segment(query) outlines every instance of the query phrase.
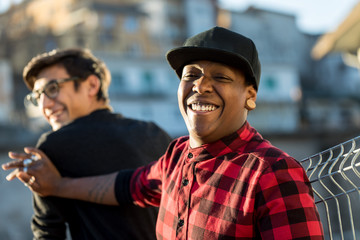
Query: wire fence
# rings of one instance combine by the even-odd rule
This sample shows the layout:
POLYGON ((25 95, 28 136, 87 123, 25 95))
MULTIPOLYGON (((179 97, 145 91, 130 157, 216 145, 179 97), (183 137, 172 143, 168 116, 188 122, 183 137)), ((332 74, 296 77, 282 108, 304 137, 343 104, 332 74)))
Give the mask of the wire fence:
POLYGON ((301 163, 306 171, 313 188, 315 200, 325 232, 325 239, 355 239, 360 239, 360 157, 360 136, 343 143, 342 143, 324 151, 302 160, 301 163))

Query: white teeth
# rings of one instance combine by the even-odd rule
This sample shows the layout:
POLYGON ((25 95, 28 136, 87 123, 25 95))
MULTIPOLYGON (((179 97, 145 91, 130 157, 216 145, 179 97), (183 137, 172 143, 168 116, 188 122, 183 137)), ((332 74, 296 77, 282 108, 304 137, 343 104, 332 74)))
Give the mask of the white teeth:
POLYGON ((197 111, 208 112, 213 111, 217 108, 216 107, 215 105, 207 104, 194 103, 192 104, 191 105, 192 110, 197 111))

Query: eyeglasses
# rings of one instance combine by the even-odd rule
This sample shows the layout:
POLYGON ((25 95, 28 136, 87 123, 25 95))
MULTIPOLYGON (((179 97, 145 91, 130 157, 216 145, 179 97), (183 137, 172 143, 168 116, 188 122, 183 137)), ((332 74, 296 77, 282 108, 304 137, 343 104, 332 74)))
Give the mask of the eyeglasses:
POLYGON ((50 81, 46 84, 42 90, 35 91, 30 93, 26 95, 25 100, 31 102, 33 105, 38 106, 39 106, 39 102, 40 98, 43 93, 49 98, 51 99, 55 99, 58 95, 59 94, 60 86, 58 86, 62 83, 70 81, 75 81, 81 79, 78 77, 69 77, 71 78, 59 79, 55 79, 50 81))

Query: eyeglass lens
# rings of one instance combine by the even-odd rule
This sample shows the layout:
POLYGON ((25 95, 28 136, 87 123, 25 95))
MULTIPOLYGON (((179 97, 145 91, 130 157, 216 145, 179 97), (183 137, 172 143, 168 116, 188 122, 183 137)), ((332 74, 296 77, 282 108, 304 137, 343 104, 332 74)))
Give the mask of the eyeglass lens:
POLYGON ((59 91, 59 86, 57 81, 52 81, 45 85, 45 86, 42 91, 38 91, 31 94, 31 101, 34 105, 38 106, 39 105, 39 101, 42 93, 44 93, 48 98, 53 99, 58 95, 59 91))

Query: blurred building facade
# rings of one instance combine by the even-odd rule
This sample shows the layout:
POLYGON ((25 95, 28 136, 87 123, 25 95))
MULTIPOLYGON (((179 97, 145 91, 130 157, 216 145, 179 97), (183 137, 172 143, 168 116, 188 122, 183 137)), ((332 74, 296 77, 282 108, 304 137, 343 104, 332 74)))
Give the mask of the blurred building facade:
POLYGON ((315 59, 323 63, 315 74, 324 75, 326 71, 328 74, 328 79, 323 79, 319 82, 318 86, 335 95, 339 98, 338 104, 343 116, 344 125, 358 127, 360 123, 360 110, 358 106, 360 99, 359 91, 360 87, 360 13, 360 2, 358 2, 349 13, 342 22, 340 22, 335 30, 325 33, 318 38, 311 50, 311 56, 315 59), (342 72, 341 79, 333 72, 339 72, 339 69, 342 72), (340 87, 338 88, 330 86, 336 86, 340 81, 340 87), (351 67, 349 68, 343 68, 344 64, 351 67), (330 68, 329 66, 335 66, 334 68, 330 68), (330 83, 326 87, 326 82, 330 83), (357 79, 357 81, 352 81, 353 79, 357 79))
MULTIPOLYGON (((251 7, 243 12, 221 9, 215 0, 120 0, 65 0, 59 1, 37 0, 26 0, 0 15, 0 59, 6 61, 12 70, 13 100, 12 115, 24 118, 23 96, 28 92, 23 83, 21 75, 24 66, 34 55, 57 48, 80 46, 89 48, 108 65, 113 77, 110 92, 111 103, 115 111, 122 113, 126 116, 155 121, 173 136, 186 135, 186 129, 178 108, 176 95, 178 79, 165 60, 165 53, 173 47, 180 46, 187 37, 216 25, 222 26, 244 34, 253 39, 258 48, 262 65, 262 74, 256 110, 250 113, 249 122, 276 145, 299 157, 305 157, 356 135, 360 128, 359 100, 355 93, 360 90, 360 83, 356 69, 346 66, 337 55, 318 61, 311 59, 310 52, 318 37, 300 32, 296 25, 296 16, 251 7)), ((34 119, 30 118, 31 126, 36 126, 34 119)))
POLYGON ((5 124, 10 121, 11 121, 11 115, 13 111, 14 113, 13 94, 13 83, 11 66, 10 65, 7 61, 1 60, 0 63, 0 123, 4 123, 5 124))

